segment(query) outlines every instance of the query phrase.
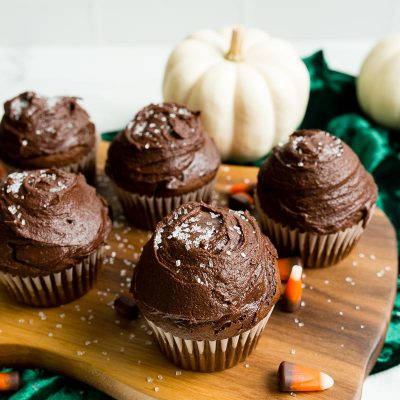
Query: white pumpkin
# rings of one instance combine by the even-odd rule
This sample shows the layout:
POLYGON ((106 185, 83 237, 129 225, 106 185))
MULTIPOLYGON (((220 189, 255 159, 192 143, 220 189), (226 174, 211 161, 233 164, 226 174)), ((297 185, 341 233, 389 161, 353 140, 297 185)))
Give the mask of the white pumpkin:
POLYGON ((205 30, 193 33, 174 49, 169 58, 164 77, 163 90, 164 100, 179 103, 193 110, 200 110, 202 120, 208 133, 213 137, 224 160, 229 159, 243 162, 252 161, 264 155, 276 144, 287 139, 289 134, 295 130, 303 119, 308 101, 310 81, 308 71, 292 46, 284 40, 272 38, 262 31, 254 29, 242 30, 227 27, 218 32, 205 30))
POLYGON ((374 47, 363 63, 357 82, 357 94, 360 105, 364 112, 381 124, 394 129, 400 129, 400 35, 394 35, 385 38, 374 47))

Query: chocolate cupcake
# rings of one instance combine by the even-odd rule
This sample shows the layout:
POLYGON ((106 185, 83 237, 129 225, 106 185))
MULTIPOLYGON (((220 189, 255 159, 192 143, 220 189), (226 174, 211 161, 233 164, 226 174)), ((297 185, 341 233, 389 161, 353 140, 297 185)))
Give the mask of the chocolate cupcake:
POLYGON ((106 201, 96 194, 95 189, 87 184, 84 177, 58 169, 14 172, 7 177, 0 190, 0 279, 8 288, 11 294, 19 301, 28 305, 48 307, 67 303, 83 295, 94 285, 102 260, 103 246, 111 229, 106 201))
POLYGON ((278 249, 280 255, 293 253, 300 254, 306 267, 323 267, 337 263, 347 255, 356 244, 372 215, 377 197, 377 188, 371 175, 364 169, 355 153, 340 139, 326 132, 319 130, 301 130, 292 134, 288 143, 274 148, 270 156, 259 170, 256 203, 264 230, 278 249))
POLYGON ((131 290, 142 314, 151 326, 161 350, 171 361, 182 368, 208 372, 226 369, 244 360, 254 348, 280 295, 280 281, 277 266, 277 252, 267 237, 261 233, 256 221, 248 212, 235 211, 199 203, 188 203, 178 208, 158 223, 154 234, 146 245, 134 272, 131 290))
POLYGON ((96 138, 95 127, 85 110, 78 103, 76 97, 48 97, 40 96, 32 92, 25 92, 5 103, 4 108, 5 112, 0 124, 0 156, 9 173, 21 170, 45 169, 52 167, 61 168, 69 172, 82 172, 90 183, 94 183, 96 168, 96 138))
POLYGON ((128 125, 124 131, 114 139, 109 148, 106 169, 108 176, 113 180, 115 188, 126 216, 135 226, 145 229, 154 229, 157 222, 179 205, 192 201, 209 201, 212 193, 213 184, 220 162, 220 157, 214 143, 206 133, 199 118, 199 114, 173 103, 152 104, 142 109, 128 125))

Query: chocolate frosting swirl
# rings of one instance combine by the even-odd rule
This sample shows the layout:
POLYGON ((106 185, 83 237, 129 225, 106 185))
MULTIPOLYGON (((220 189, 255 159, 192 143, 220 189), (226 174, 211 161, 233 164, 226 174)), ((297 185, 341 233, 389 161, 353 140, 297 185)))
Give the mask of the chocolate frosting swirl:
POLYGON ((86 111, 79 105, 76 97, 44 97, 32 92, 25 92, 5 103, 4 108, 5 112, 0 124, 0 157, 7 163, 19 169, 33 169, 46 168, 54 166, 60 167, 75 163, 94 149, 96 140, 95 128, 86 111))
POLYGON ((214 143, 205 132, 200 120, 198 112, 191 112, 187 108, 171 103, 151 104, 141 110, 127 126, 124 131, 115 138, 109 148, 106 169, 107 174, 120 186, 125 189, 136 193, 161 196, 173 195, 192 191, 202 186, 212 180, 216 174, 220 161, 220 157, 214 143))
POLYGON ((0 269, 8 272, 26 276, 44 275, 53 272, 57 272, 74 265, 105 243, 107 237, 111 229, 111 224, 108 214, 108 208, 104 199, 97 195, 95 189, 87 184, 83 175, 77 175, 56 169, 17 172, 10 174, 2 184, 0 194, 0 269))
POLYGON ((144 248, 140 259, 135 269, 131 290, 144 316, 164 329, 186 339, 199 340, 215 340, 234 336, 251 328, 266 316, 280 296, 280 281, 277 269, 277 252, 267 237, 262 234, 254 218, 247 212, 243 213, 199 203, 188 203, 178 208, 158 224, 155 232, 144 248))
POLYGON ((311 231, 324 234, 338 232, 362 221, 368 222, 370 211, 377 198, 377 188, 371 175, 364 169, 355 153, 340 139, 326 132, 319 130, 301 130, 292 134, 288 143, 274 148, 271 155, 259 170, 257 192, 261 207, 269 217, 276 221, 294 228, 298 228, 302 231, 311 231))

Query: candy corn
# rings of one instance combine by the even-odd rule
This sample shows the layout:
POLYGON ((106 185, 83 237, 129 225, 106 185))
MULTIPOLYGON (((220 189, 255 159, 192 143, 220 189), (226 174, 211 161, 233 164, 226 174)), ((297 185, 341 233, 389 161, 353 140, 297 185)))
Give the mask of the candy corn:
POLYGON ((284 311, 289 312, 293 312, 297 310, 300 306, 301 302, 302 290, 302 267, 299 265, 294 265, 290 274, 289 280, 287 282, 285 290, 283 295, 282 304, 284 311))
POLYGON ((0 373, 0 391, 17 391, 20 387, 20 375, 18 372, 14 371, 15 372, 4 373, 0 373))
POLYGON ((254 190, 255 185, 251 183, 238 183, 230 185, 228 190, 230 194, 233 194, 241 192, 245 192, 249 194, 252 194, 254 190))
POLYGON ((254 200, 248 193, 244 192, 239 192, 234 194, 229 197, 229 208, 240 211, 249 210, 254 204, 254 200))
POLYGON ((280 364, 278 372, 278 377, 280 390, 286 392, 322 391, 331 388, 334 384, 334 380, 330 376, 323 372, 295 363, 285 361, 280 364))
POLYGON ((292 268, 294 265, 298 265, 302 266, 302 262, 300 258, 298 257, 290 257, 286 258, 280 258, 278 261, 278 266, 280 274, 280 277, 282 282, 286 282, 289 278, 292 268))

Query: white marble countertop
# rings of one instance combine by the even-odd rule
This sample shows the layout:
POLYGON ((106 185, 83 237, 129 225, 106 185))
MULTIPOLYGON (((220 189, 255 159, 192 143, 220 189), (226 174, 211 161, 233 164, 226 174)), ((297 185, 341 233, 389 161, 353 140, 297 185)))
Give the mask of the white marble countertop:
MULTIPOLYGON (((0 103, 25 90, 33 90, 48 95, 76 95, 81 96, 99 131, 115 130, 124 126, 140 107, 150 102, 161 100, 161 85, 164 66, 172 46, 157 46, 109 47, 22 47, 16 48, 0 47, 0 103)), ((362 40, 358 41, 327 41, 323 43, 307 41, 294 43, 301 55, 306 56, 323 47, 329 64, 332 68, 353 74, 357 74, 363 59, 373 44, 369 41, 362 40)), ((400 366, 381 373, 368 377, 364 386, 362 400, 393 399, 399 398, 400 384, 400 366)))

